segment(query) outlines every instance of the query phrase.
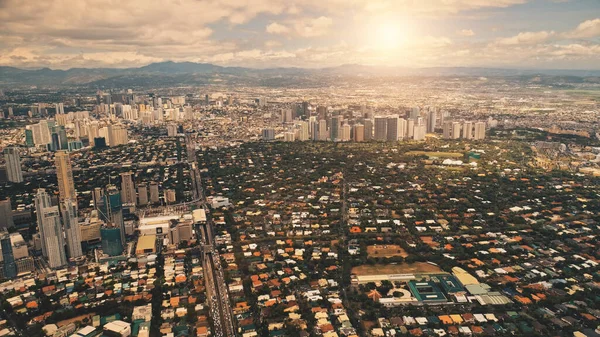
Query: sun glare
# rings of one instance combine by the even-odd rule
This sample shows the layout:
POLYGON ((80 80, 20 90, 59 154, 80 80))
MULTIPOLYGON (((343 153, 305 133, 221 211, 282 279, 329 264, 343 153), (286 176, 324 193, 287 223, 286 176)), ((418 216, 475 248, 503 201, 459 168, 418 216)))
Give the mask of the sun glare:
POLYGON ((376 24, 374 34, 374 46, 380 49, 387 50, 391 50, 396 49, 405 43, 406 37, 405 33, 402 28, 400 24, 395 22, 389 21, 385 21, 376 24))

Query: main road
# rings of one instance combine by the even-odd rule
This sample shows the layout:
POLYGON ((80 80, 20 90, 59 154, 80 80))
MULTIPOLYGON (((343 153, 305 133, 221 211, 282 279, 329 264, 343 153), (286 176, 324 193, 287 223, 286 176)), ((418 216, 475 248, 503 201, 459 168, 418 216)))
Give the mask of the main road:
POLYGON ((221 267, 220 256, 214 245, 214 223, 207 205, 207 201, 202 184, 201 176, 196 161, 196 157, 193 143, 189 134, 186 138, 186 146, 188 150, 188 162, 191 167, 190 174, 191 172, 194 200, 198 201, 197 205, 205 210, 206 216, 206 223, 196 225, 197 237, 201 238, 203 255, 202 259, 208 303, 210 308, 210 314, 212 318, 214 327, 214 336, 221 337, 231 337, 236 336, 233 320, 233 314, 223 271, 221 267))

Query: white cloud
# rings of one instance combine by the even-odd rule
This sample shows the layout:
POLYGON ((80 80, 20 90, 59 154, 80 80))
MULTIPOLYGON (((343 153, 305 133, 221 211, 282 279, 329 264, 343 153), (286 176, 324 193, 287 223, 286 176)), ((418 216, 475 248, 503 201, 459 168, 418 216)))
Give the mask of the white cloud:
POLYGON ((522 32, 517 35, 510 37, 497 39, 496 43, 500 45, 528 45, 541 43, 547 41, 555 35, 554 31, 541 31, 537 32, 522 32))
POLYGON ((463 36, 467 37, 474 36, 475 34, 473 30, 469 29, 463 29, 459 31, 458 30, 457 34, 463 36))
POLYGON ((280 24, 276 22, 274 22, 266 26, 266 32, 272 34, 281 34, 279 35, 288 34, 291 30, 287 26, 280 24))
POLYGON ((334 22, 331 18, 324 16, 320 17, 301 21, 296 23, 295 27, 297 35, 304 37, 315 37, 325 35, 329 30, 334 22))
POLYGON ((564 34, 564 37, 578 39, 591 38, 595 37, 600 36, 600 18, 589 20, 585 21, 580 24, 573 30, 564 34))

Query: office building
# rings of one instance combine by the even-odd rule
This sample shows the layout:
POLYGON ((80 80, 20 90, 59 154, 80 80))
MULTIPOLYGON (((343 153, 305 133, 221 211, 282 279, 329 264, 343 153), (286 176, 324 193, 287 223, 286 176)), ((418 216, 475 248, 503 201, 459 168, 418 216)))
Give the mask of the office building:
POLYGON ((415 121, 414 119, 411 119, 407 120, 407 127, 406 138, 411 139, 415 138, 414 137, 414 133, 415 121))
POLYGON ((428 114, 427 127, 427 132, 432 133, 435 131, 437 115, 435 109, 431 109, 428 114))
POLYGON ((117 256, 122 254, 124 245, 121 239, 122 234, 121 229, 111 224, 108 224, 100 228, 101 244, 103 253, 112 256, 117 256))
POLYGON ((144 183, 138 185, 138 205, 143 206, 144 206, 148 205, 148 192, 147 185, 144 183))
POLYGON ((8 147, 3 150, 4 158, 6 162, 6 166, 8 181, 15 183, 19 183, 23 182, 23 176, 18 148, 12 147, 8 147))
POLYGON ((267 141, 274 140, 275 138, 275 130, 271 128, 266 128, 262 130, 262 139, 267 141))
POLYGON ((168 204, 172 204, 176 203, 176 191, 173 189, 166 189, 164 192, 164 198, 166 203, 168 204))
POLYGON ((299 135, 298 140, 301 141, 308 141, 310 138, 309 127, 309 123, 306 121, 301 120, 296 122, 296 126, 299 132, 299 135))
POLYGON ((44 232, 45 228, 43 225, 43 209, 51 207, 51 199, 49 195, 44 188, 39 188, 37 191, 34 202, 35 204, 37 220, 38 229, 39 231, 41 244, 42 254, 45 258, 47 255, 46 246, 44 245, 45 239, 45 234, 44 232))
POLYGON ((364 119, 362 123, 364 126, 364 139, 365 141, 369 141, 373 140, 373 121, 370 119, 364 119))
POLYGON ((55 206, 49 206, 51 207, 46 207, 41 210, 41 227, 44 230, 39 233, 43 233, 42 238, 42 245, 45 249, 49 266, 52 268, 57 268, 66 265, 67 261, 65 251, 65 245, 61 223, 59 207, 55 206))
POLYGON ((325 106, 317 106, 316 110, 317 116, 319 120, 323 120, 326 119, 327 115, 327 107, 325 106))
POLYGON ((426 126, 424 125, 416 125, 415 127, 414 125, 413 139, 417 141, 425 140, 426 132, 426 126))
POLYGON ((335 116, 331 118, 330 131, 330 139, 333 141, 338 141, 341 136, 341 129, 343 121, 343 117, 341 116, 335 116))
POLYGON ((326 141, 328 139, 329 133, 327 127, 327 120, 323 119, 320 119, 319 121, 318 132, 319 133, 318 140, 322 141, 326 141))
POLYGON ((12 199, 8 198, 4 200, 0 200, 0 229, 4 229, 9 228, 14 226, 13 217, 12 211, 11 200, 12 199))
POLYGON ((125 243, 125 233, 123 213, 123 209, 121 200, 120 191, 113 185, 109 185, 106 189, 100 209, 100 218, 105 222, 120 230, 120 236, 123 246, 125 243))
POLYGON ((392 116, 387 118, 387 138, 386 136, 387 141, 397 141, 401 139, 399 136, 400 136, 400 118, 397 116, 392 116))
POLYGON ((79 257, 83 255, 81 243, 81 237, 78 218, 77 213, 77 208, 72 200, 67 199, 61 202, 61 209, 64 232, 65 232, 67 248, 69 253, 69 258, 74 258, 79 257))
POLYGON ((409 119, 416 120, 420 115, 420 111, 419 107, 413 107, 410 112, 410 116, 409 119))
POLYGON ((15 262, 10 236, 7 232, 3 232, 5 233, 0 234, 0 247, 2 251, 2 267, 3 275, 5 279, 14 279, 17 275, 17 268, 15 262))
POLYGON ((363 142, 365 139, 365 128, 363 124, 356 124, 354 125, 353 140, 356 142, 363 142))
POLYGON ((374 139, 378 141, 386 141, 387 139, 387 123, 388 119, 385 117, 375 117, 374 130, 374 139))
POLYGON ((77 198, 74 183, 71 162, 67 151, 58 151, 55 156, 56 173, 58 178, 59 196, 60 200, 70 199, 76 202, 77 198))
POLYGON ((343 141, 350 141, 351 139, 351 126, 348 124, 344 124, 341 129, 341 135, 340 140, 343 141))
POLYGON ((158 183, 154 182, 151 182, 149 186, 150 199, 150 203, 152 204, 156 204, 160 202, 159 187, 158 183))
POLYGON ((122 203, 128 205, 135 205, 137 200, 136 192, 133 180, 133 172, 124 172, 120 174, 121 178, 121 193, 122 203))

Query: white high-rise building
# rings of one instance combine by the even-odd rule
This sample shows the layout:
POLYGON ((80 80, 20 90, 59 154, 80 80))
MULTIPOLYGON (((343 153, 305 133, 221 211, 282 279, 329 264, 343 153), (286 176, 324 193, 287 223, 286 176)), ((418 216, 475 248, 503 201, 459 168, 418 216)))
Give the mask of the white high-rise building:
POLYGON ((301 141, 306 141, 310 139, 309 127, 309 123, 306 121, 297 121, 296 124, 297 129, 298 127, 299 133, 298 140, 301 141))
POLYGON ((414 131, 413 136, 414 140, 420 141, 421 140, 425 140, 426 132, 426 126, 424 125, 415 125, 414 127, 414 131))
POLYGON ((413 120, 417 119, 420 115, 420 111, 419 107, 413 107, 411 110, 409 118, 413 120))
POLYGON ((56 114, 62 114, 60 115, 64 114, 64 104, 62 103, 56 103, 55 106, 55 110, 56 114))
POLYGON ((341 141, 350 141, 351 137, 351 126, 348 124, 344 124, 341 129, 341 141))
MULTIPOLYGON (((44 188, 39 188, 37 191, 34 202, 35 202, 37 221, 39 231, 42 243, 44 242, 45 235, 44 231, 43 220, 42 213, 43 215, 43 209, 47 208, 51 206, 51 200, 49 195, 44 188)), ((47 257, 46 245, 42 244, 42 256, 47 257)))
POLYGON ((412 139, 414 138, 414 134, 415 120, 413 119, 409 119, 407 122, 407 137, 408 139, 412 139))
POLYGON ((453 122, 452 125, 452 139, 459 139, 461 135, 461 124, 458 122, 453 122))
POLYGON ((6 163, 7 177, 10 182, 18 183, 23 182, 23 176, 22 172, 20 159, 19 152, 18 148, 12 147, 6 147, 3 152, 6 163))
POLYGON ((325 119, 321 119, 320 121, 319 119, 319 124, 318 129, 319 135, 318 139, 321 141, 326 141, 328 137, 329 133, 327 129, 327 122, 325 119))
POLYGON ((65 245, 61 223, 59 208, 58 206, 52 206, 41 209, 41 226, 44 234, 42 238, 42 244, 45 248, 49 265, 51 268, 55 268, 63 266, 67 264, 67 262, 64 245, 65 245))
POLYGON ((135 205, 137 200, 136 192, 132 176, 133 176, 132 172, 124 172, 120 174, 121 178, 121 199, 123 204, 131 205, 135 205))
POLYGON ((408 138, 408 122, 406 119, 402 118, 400 118, 399 121, 399 130, 398 137, 399 135, 399 140, 403 140, 407 138, 408 138))
POLYGON ((476 122, 475 124, 474 139, 477 140, 481 140, 485 139, 486 135, 486 123, 484 122, 476 122))
POLYGON ((466 121, 463 123, 462 130, 462 138, 467 139, 473 139, 473 123, 470 121, 466 121))
POLYGON ((77 208, 75 203, 71 200, 68 199, 61 202, 61 209, 63 224, 64 231, 66 236, 66 242, 69 254, 69 258, 75 258, 83 255, 81 243, 81 237, 78 218, 77 213, 77 208))

